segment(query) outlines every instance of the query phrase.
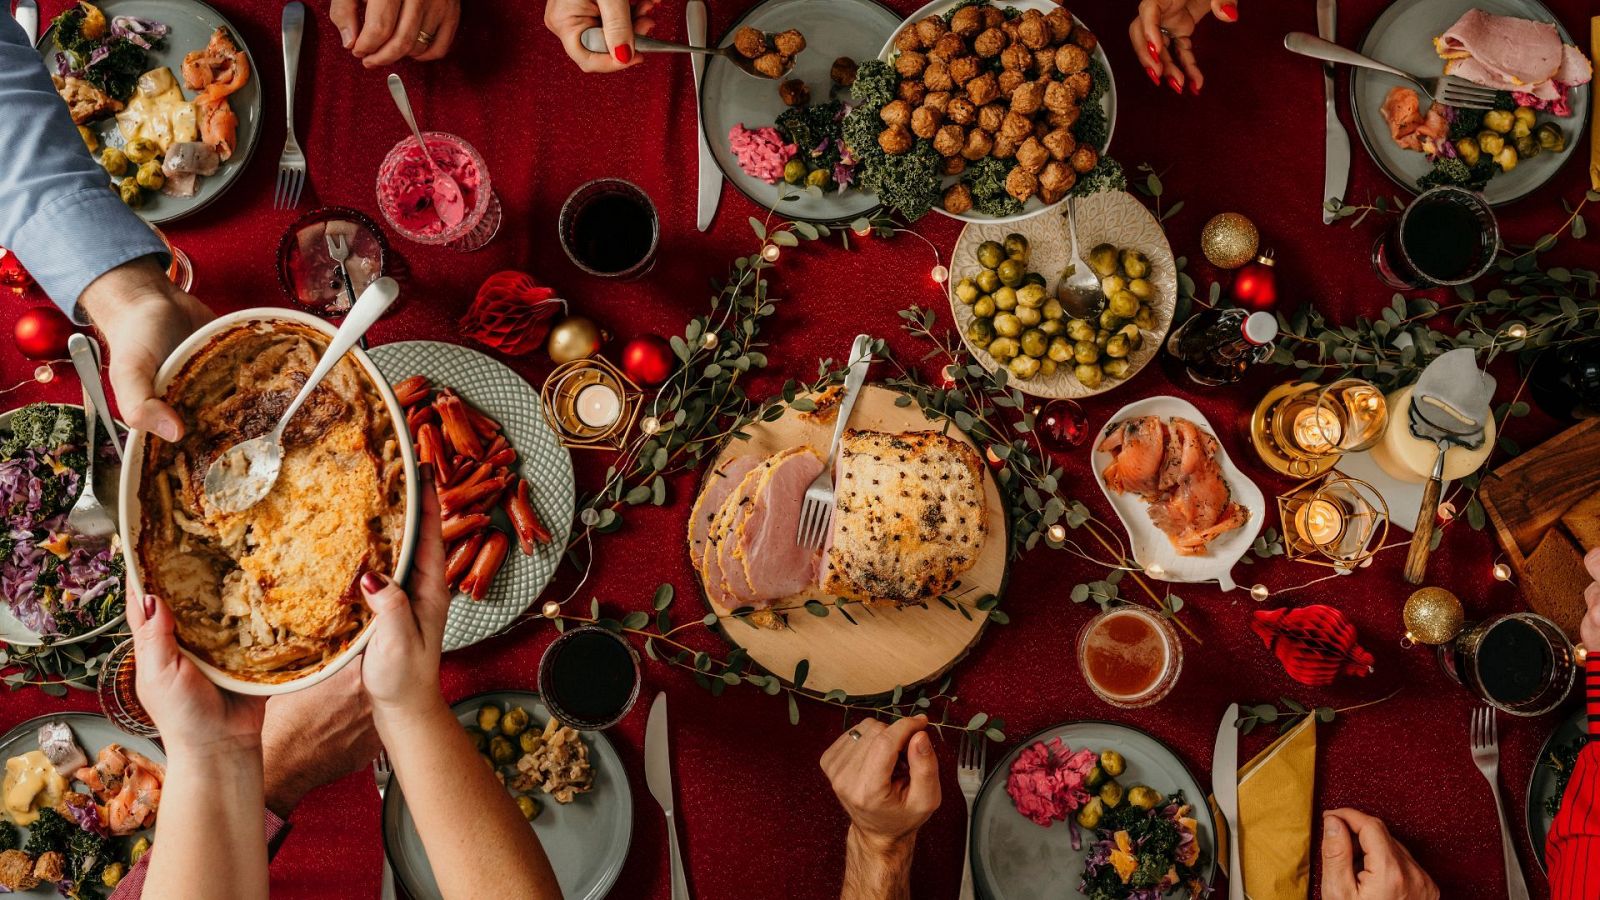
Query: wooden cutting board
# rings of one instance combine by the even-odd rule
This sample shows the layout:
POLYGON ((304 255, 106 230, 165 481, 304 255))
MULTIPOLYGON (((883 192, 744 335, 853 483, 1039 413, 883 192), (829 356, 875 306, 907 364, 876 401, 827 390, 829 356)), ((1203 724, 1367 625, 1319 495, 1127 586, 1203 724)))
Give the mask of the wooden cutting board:
MULTIPOLYGON (((808 599, 831 605, 835 598, 813 590, 773 604, 788 624, 778 629, 763 628, 735 619, 724 619, 722 629, 729 642, 746 649, 753 663, 788 681, 803 658, 810 668, 804 687, 822 694, 837 689, 852 697, 880 695, 901 687, 908 689, 942 676, 977 643, 986 625, 987 615, 966 605, 953 608, 933 600, 925 606, 902 607, 850 604, 818 617, 804 608, 808 599)), ((754 455, 760 457, 805 444, 825 458, 835 425, 831 415, 825 422, 791 409, 781 419, 748 427, 749 440, 730 440, 706 472, 714 472, 735 456, 754 455)), ((952 594, 971 604, 987 594, 1000 595, 1007 575, 1008 523, 1003 501, 989 468, 984 468, 988 534, 974 567, 965 573, 952 594)), ((928 419, 915 404, 896 406, 900 392, 869 384, 863 388, 849 422, 851 428, 889 432, 940 431, 971 445, 971 441, 955 427, 928 419)), ((707 598, 701 583, 702 598, 711 611, 727 614, 707 598)))

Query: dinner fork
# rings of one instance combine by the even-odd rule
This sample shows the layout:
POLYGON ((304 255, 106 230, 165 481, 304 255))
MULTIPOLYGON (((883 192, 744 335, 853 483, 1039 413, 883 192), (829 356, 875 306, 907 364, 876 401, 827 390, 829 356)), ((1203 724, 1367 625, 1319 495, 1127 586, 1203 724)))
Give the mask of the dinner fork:
POLYGON ((334 306, 334 311, 346 311, 353 307, 356 297, 352 281, 349 275, 346 263, 350 254, 350 247, 343 234, 325 233, 325 239, 330 258, 336 263, 336 270, 341 279, 344 288, 346 300, 334 306))
POLYGON ((297 141, 294 125, 294 98, 299 58, 305 18, 305 6, 297 0, 285 4, 282 15, 282 37, 286 91, 287 129, 286 143, 279 160, 279 168, 274 197, 274 209, 292 209, 297 205, 306 180, 307 167, 305 157, 297 141))
POLYGON ((823 547, 836 498, 832 472, 840 442, 857 397, 871 363, 871 339, 866 333, 857 336, 853 344, 828 455, 820 472, 805 491, 797 534, 797 545, 818 549, 823 547))
POLYGON ((987 739, 982 732, 964 732, 958 760, 958 785, 967 805, 967 820, 965 849, 963 855, 963 872, 959 896, 960 900, 974 900, 974 891, 970 857, 971 825, 974 803, 983 782, 986 769, 987 739))
MULTIPOLYGON (((69 349, 83 385, 83 397, 86 443, 86 461, 80 493, 69 513, 67 522, 69 531, 92 537, 106 537, 117 532, 116 522, 96 494, 94 473, 97 442, 97 427, 100 422, 99 404, 104 403, 103 392, 97 403, 91 384, 98 388, 100 374, 98 348, 95 342, 80 334, 74 334, 69 341, 69 349)), ((111 441, 114 447, 117 443, 114 433, 111 441)))
POLYGON ((1499 750, 1495 709, 1488 705, 1473 711, 1470 733, 1470 745, 1473 760, 1490 785, 1499 821, 1502 840, 1502 849, 1509 900, 1528 900, 1529 894, 1516 852, 1500 793, 1498 782, 1499 766, 1499 750))
POLYGON ((1284 46, 1292 52, 1328 62, 1367 68, 1387 73, 1409 81, 1421 88, 1433 101, 1455 107, 1475 109, 1492 109, 1496 93, 1493 89, 1472 83, 1455 76, 1447 75, 1431 78, 1423 78, 1377 61, 1344 47, 1305 32, 1291 32, 1284 38, 1284 46))
MULTIPOLYGON (((392 776, 392 768, 388 759, 386 750, 381 750, 373 764, 374 776, 381 804, 392 776)), ((394 876, 385 851, 383 863, 381 887, 381 900, 396 900, 397 896, 395 887, 394 876)))

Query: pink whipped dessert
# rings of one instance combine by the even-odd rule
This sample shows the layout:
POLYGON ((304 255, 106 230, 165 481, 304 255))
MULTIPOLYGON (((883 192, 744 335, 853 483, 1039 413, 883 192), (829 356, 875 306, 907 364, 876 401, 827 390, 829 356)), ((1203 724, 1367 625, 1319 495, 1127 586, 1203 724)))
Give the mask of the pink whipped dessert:
POLYGON ((425 243, 445 242, 470 230, 482 216, 487 205, 484 195, 488 178, 481 158, 472 147, 458 137, 440 132, 429 132, 424 135, 433 164, 451 180, 439 179, 413 137, 404 139, 386 157, 379 171, 377 191, 380 208, 391 224, 406 236, 425 243))
POLYGON ((798 153, 794 144, 786 144, 777 130, 771 127, 749 129, 741 124, 735 124, 729 133, 729 145, 739 164, 746 173, 769 184, 775 184, 782 178, 784 165, 798 153))

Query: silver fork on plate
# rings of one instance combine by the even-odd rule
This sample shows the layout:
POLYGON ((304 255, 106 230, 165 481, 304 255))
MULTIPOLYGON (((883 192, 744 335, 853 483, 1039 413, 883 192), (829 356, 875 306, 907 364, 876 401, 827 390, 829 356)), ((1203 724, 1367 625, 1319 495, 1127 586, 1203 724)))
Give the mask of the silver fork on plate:
POLYGON ((296 0, 285 4, 282 15, 282 37, 286 91, 287 135, 285 146, 280 157, 274 196, 274 209, 288 209, 297 206, 306 178, 307 169, 306 160, 296 138, 294 126, 294 98, 298 64, 305 17, 305 6, 296 0))
POLYGON ((1502 848, 1509 900, 1528 900, 1529 894, 1506 817, 1498 783, 1499 765, 1499 750, 1496 719, 1494 707, 1484 706, 1473 711, 1471 722, 1470 745, 1473 760, 1490 785, 1499 821, 1502 840, 1502 848))
MULTIPOLYGON (((386 750, 381 750, 373 765, 373 770, 376 784, 380 797, 380 806, 392 776, 392 769, 388 760, 386 750)), ((385 852, 383 864, 381 887, 381 900, 396 900, 397 896, 393 872, 390 866, 385 852)))
POLYGON ((346 263, 350 254, 350 248, 344 234, 324 233, 329 256, 336 264, 336 269, 344 288, 346 301, 335 305, 334 311, 347 311, 354 306, 356 296, 346 263))
POLYGON ((980 732, 964 732, 958 760, 958 784, 967 806, 966 842, 963 857, 963 872, 959 896, 960 900, 974 900, 974 891, 970 857, 971 823, 974 802, 983 782, 986 766, 987 738, 980 732))
POLYGON ((1367 68, 1387 73, 1411 82, 1421 88, 1433 101, 1456 107, 1478 109, 1492 109, 1495 96, 1495 90, 1450 75, 1428 78, 1422 78, 1394 67, 1379 62, 1354 51, 1306 32, 1291 32, 1283 39, 1286 49, 1301 55, 1329 62, 1367 68))
POLYGON ((821 471, 807 489, 803 499, 796 544, 806 547, 819 549, 823 547, 836 498, 832 472, 841 439, 857 397, 871 363, 871 337, 863 333, 854 340, 829 452, 821 471))

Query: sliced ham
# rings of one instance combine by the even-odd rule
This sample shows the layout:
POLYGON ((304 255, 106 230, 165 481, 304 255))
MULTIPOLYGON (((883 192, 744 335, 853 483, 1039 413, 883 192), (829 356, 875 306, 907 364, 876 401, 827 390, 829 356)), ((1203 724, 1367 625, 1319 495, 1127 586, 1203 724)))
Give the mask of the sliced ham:
POLYGON ((750 514, 743 524, 734 549, 758 603, 768 604, 801 593, 814 583, 819 555, 818 550, 800 546, 797 542, 799 520, 806 490, 822 469, 823 461, 810 450, 785 458, 769 472, 755 497, 750 514))
POLYGON ((1577 47, 1564 44, 1555 24, 1492 14, 1473 8, 1435 40, 1436 52, 1446 60, 1447 73, 1493 89, 1514 92, 1546 103, 1563 100, 1568 87, 1587 83, 1592 77, 1592 65, 1577 47))
POLYGON ((811 452, 804 448, 794 448, 771 455, 747 472, 722 503, 721 510, 710 524, 702 571, 709 593, 720 594, 724 599, 723 605, 729 609, 745 606, 764 608, 770 605, 770 598, 760 597, 746 575, 743 564, 735 552, 743 528, 755 510, 756 498, 761 494, 772 471, 793 455, 811 452))
POLYGON ((727 461, 711 473, 691 512, 688 530, 688 539, 691 558, 698 565, 702 560, 712 521, 721 510, 723 503, 747 473, 762 461, 761 457, 750 455, 736 457, 727 461))

